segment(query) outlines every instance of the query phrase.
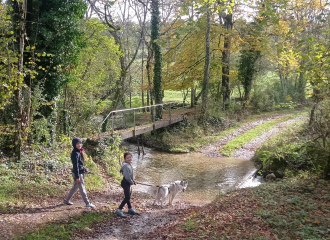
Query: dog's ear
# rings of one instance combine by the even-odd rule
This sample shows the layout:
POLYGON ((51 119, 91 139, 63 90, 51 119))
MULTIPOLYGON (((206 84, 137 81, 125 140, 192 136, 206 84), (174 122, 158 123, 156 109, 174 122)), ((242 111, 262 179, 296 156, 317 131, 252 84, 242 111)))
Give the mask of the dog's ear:
POLYGON ((184 182, 185 181, 181 181, 180 184, 181 185, 183 186, 184 182))

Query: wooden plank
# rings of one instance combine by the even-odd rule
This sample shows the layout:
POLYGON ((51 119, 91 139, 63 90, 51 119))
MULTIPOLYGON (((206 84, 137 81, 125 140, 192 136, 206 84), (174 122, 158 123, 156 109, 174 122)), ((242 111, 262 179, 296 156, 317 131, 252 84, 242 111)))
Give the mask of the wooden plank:
MULTIPOLYGON (((126 129, 119 130, 114 132, 116 136, 117 135, 120 135, 122 140, 136 136, 145 133, 153 131, 153 130, 168 126, 173 124, 184 120, 184 114, 173 116, 173 114, 170 121, 170 119, 160 120, 153 123, 154 124, 149 124, 135 127, 135 131, 134 133, 134 128, 126 129)), ((103 137, 107 137, 112 135, 112 132, 108 132, 106 133, 102 133, 100 137, 103 138, 103 137)), ((99 138, 98 134, 93 136, 89 137, 88 138, 88 139, 93 140, 95 140, 99 138)), ((82 140, 87 140, 87 138, 85 138, 82 140)))
POLYGON ((121 138, 122 140, 135 136, 152 131, 152 130, 162 128, 168 126, 177 122, 183 121, 184 117, 182 116, 177 116, 173 118, 172 119, 171 121, 167 120, 156 122, 152 125, 144 126, 139 126, 138 130, 137 128, 134 135, 134 130, 130 130, 119 133, 120 135, 121 133, 121 138))

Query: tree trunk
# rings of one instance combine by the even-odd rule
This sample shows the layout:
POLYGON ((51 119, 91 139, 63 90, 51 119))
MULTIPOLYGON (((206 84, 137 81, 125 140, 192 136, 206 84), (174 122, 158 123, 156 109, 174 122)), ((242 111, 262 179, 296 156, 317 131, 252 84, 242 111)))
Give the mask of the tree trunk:
POLYGON ((299 95, 299 99, 297 99, 301 102, 305 102, 306 98, 305 93, 306 83, 305 74, 304 72, 300 72, 299 79, 298 77, 297 91, 299 95))
POLYGON ((285 102, 286 102, 287 92, 287 76, 285 74, 284 75, 281 67, 279 64, 279 74, 281 85, 282 91, 281 95, 282 93, 282 101, 285 102))
MULTIPOLYGON (((151 62, 153 54, 151 47, 148 47, 148 56, 146 66, 147 74, 148 84, 149 92, 148 90, 147 100, 147 104, 148 106, 153 105, 153 96, 151 84, 151 62)), ((148 111, 152 111, 152 108, 148 108, 148 111)))
POLYGON ((315 119, 315 110, 317 105, 317 101, 316 103, 314 103, 312 110, 311 108, 311 113, 309 122, 309 126, 310 126, 314 123, 315 119))
POLYGON ((131 88, 132 76, 130 75, 129 90, 129 95, 130 101, 129 99, 130 103, 130 108, 132 108, 132 93, 131 88))
POLYGON ((191 88, 191 107, 192 109, 195 105, 195 90, 196 92, 195 88, 191 88))
MULTIPOLYGON (((141 84, 141 90, 142 104, 143 108, 145 106, 144 95, 143 85, 144 83, 144 44, 143 42, 142 49, 142 65, 141 70, 142 68, 141 84)), ((145 109, 143 109, 143 112, 145 112, 145 109)))
POLYGON ((206 35, 205 54, 205 58, 204 75, 203 84, 202 97, 201 116, 201 120, 205 131, 206 129, 207 112, 208 94, 209 87, 210 71, 210 10, 207 11, 206 28, 206 35))
MULTIPOLYGON (((224 35, 224 49, 222 52, 222 58, 223 56, 222 63, 223 61, 222 70, 222 83, 223 103, 223 107, 224 109, 228 109, 230 100, 230 86, 229 82, 230 64, 230 55, 231 41, 231 37, 230 33, 228 33, 224 35)), ((224 19, 224 26, 227 31, 231 31, 233 26, 232 18, 232 14, 227 14, 225 18, 224 19)))
POLYGON ((19 76, 17 76, 17 88, 15 92, 16 103, 17 105, 16 123, 17 133, 16 131, 15 148, 15 156, 17 161, 21 160, 22 135, 23 125, 22 126, 23 118, 23 109, 22 96, 20 79, 23 78, 24 64, 24 47, 25 43, 24 39, 25 31, 25 12, 26 10, 25 1, 18 3, 19 13, 20 40, 19 49, 20 54, 18 64, 18 68, 19 76))
MULTIPOLYGON (((162 94, 162 55, 160 43, 156 42, 160 40, 159 26, 160 28, 160 19, 159 4, 158 0, 152 0, 151 5, 152 14, 151 19, 151 39, 152 49, 154 53, 154 57, 155 61, 154 65, 153 88, 153 92, 155 99, 155 104, 161 104, 163 99, 162 94)), ((162 119, 162 106, 157 106, 159 107, 156 107, 155 119, 158 120, 158 119, 162 119)))
MULTIPOLYGON (((148 107, 150 102, 149 99, 149 92, 151 91, 147 90, 147 105, 148 107)), ((148 113, 149 112, 149 108, 147 108, 148 113)))

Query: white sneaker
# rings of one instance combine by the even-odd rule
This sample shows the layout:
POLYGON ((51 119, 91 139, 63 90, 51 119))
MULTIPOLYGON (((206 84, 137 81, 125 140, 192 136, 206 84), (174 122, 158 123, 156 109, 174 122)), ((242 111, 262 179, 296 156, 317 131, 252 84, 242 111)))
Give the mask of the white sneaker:
POLYGON ((96 206, 91 203, 90 203, 86 205, 86 208, 91 209, 96 209, 96 206))

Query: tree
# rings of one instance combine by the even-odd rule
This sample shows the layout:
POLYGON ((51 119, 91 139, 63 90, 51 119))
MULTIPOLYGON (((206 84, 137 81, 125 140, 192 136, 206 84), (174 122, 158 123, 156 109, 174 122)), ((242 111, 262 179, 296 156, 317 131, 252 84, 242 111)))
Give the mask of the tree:
POLYGON ((201 119, 201 120, 205 130, 206 129, 207 115, 208 94, 209 83, 210 77, 210 17, 211 14, 209 9, 206 14, 206 31, 205 40, 206 38, 205 45, 205 57, 204 74, 203 85, 202 100, 201 119))
POLYGON ((111 36, 107 36, 107 26, 103 24, 100 20, 94 18, 83 20, 81 28, 85 33, 84 40, 88 46, 80 55, 79 65, 74 68, 71 68, 70 73, 76 80, 69 83, 64 87, 59 103, 58 108, 62 110, 59 119, 59 130, 67 135, 70 130, 80 136, 88 136, 94 134, 98 130, 95 125, 95 122, 91 121, 92 117, 100 114, 105 115, 111 111, 111 104, 107 104, 106 101, 114 99, 116 87, 116 82, 120 74, 120 69, 118 64, 121 54, 119 47, 111 36), (70 127, 67 119, 70 119, 72 127, 70 127))
MULTIPOLYGON (((123 54, 121 55, 120 60, 121 71, 120 78, 117 80, 116 85, 115 99, 111 108, 116 109, 121 101, 124 106, 124 97, 127 74, 130 68, 136 59, 139 50, 143 39, 144 31, 143 27, 137 31, 134 28, 133 31, 139 33, 139 38, 135 41, 127 45, 126 40, 124 34, 129 34, 129 29, 125 29, 136 15, 131 13, 135 11, 132 7, 131 1, 127 0, 115 2, 116 1, 87 0, 90 5, 98 16, 108 27, 110 33, 123 54), (131 51, 128 51, 129 46, 131 45, 136 47, 131 51), (116 9, 112 8, 116 4, 116 9), (128 52, 132 53, 128 57, 128 52)), ((145 16, 143 19, 145 20, 145 16)))
MULTIPOLYGON (((158 0, 152 0, 151 5, 151 37, 152 49, 154 53, 154 57, 155 61, 154 66, 153 89, 153 94, 155 98, 155 104, 161 104, 162 102, 163 95, 162 94, 162 56, 161 47, 159 43, 160 39, 160 35, 159 31, 160 21, 159 4, 158 0)), ((158 119, 162 119, 162 106, 158 106, 156 109, 155 118, 158 119)))
POLYGON ((45 1, 41 0, 27 1, 8 1, 13 26, 20 26, 12 28, 12 32, 17 40, 10 46, 12 52, 17 53, 18 59, 18 68, 16 74, 25 80, 21 83, 17 82, 15 85, 15 106, 11 121, 16 121, 16 129, 15 150, 17 159, 20 160, 20 155, 22 142, 27 140, 31 141, 33 131, 30 129, 32 125, 33 117, 41 118, 48 117, 53 110, 50 106, 55 97, 57 97, 64 83, 70 81, 70 76, 58 74, 58 67, 62 65, 66 66, 75 64, 80 50, 83 45, 81 38, 82 34, 78 27, 79 21, 83 17, 86 5, 80 0, 70 0, 66 2, 55 0, 45 1), (44 99, 44 106, 33 104, 32 96, 37 94, 41 87, 43 95, 37 100, 40 102, 44 99), (41 112, 36 113, 37 109, 41 112))
POLYGON ((230 31, 232 30, 233 26, 233 19, 232 21, 233 16, 231 11, 227 12, 229 13, 224 13, 225 15, 226 16, 222 17, 224 27, 227 31, 224 36, 224 48, 222 52, 222 85, 223 105, 223 109, 227 109, 229 105, 230 99, 230 86, 229 82, 230 66, 230 57, 231 39, 231 35, 230 31))
POLYGON ((244 90, 244 94, 243 98, 246 102, 249 98, 252 84, 256 69, 255 70, 255 65, 260 56, 263 43, 262 35, 263 31, 262 32, 262 27, 259 20, 248 24, 244 23, 245 26, 240 29, 241 34, 240 35, 241 39, 240 46, 240 55, 238 65, 238 80, 242 83, 244 90))

